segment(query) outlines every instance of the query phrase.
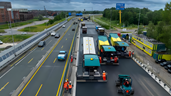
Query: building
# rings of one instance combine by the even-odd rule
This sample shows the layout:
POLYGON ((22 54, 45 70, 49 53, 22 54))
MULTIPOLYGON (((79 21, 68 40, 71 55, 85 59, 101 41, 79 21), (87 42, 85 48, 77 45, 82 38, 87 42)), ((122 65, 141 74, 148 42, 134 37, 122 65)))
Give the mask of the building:
POLYGON ((11 2, 2 2, 1 0, 0 5, 0 24, 2 24, 8 22, 9 22, 9 18, 7 8, 11 8, 11 2))
POLYGON ((33 19, 33 15, 31 13, 30 15, 27 9, 23 9, 21 8, 19 9, 13 9, 13 11, 18 11, 19 13, 20 21, 24 21, 28 20, 33 19))
POLYGON ((146 53, 151 56, 153 56, 154 59, 162 59, 171 60, 171 54, 167 54, 165 44, 161 42, 158 42, 157 40, 150 38, 149 38, 142 34, 133 34, 132 37, 132 42, 131 40, 132 44, 133 44, 140 49, 146 53))
POLYGON ((20 20, 20 15, 18 10, 14 10, 10 8, 6 9, 8 10, 8 14, 10 17, 11 22, 21 21, 20 20))

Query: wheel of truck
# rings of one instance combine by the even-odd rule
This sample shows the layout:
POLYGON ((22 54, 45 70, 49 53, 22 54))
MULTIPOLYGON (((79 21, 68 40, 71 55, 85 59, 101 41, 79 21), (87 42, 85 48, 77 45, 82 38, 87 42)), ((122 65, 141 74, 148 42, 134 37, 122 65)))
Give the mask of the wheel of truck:
POLYGON ((132 92, 131 95, 134 95, 134 90, 132 88, 132 92))
POLYGON ((116 87, 120 86, 120 82, 117 80, 115 81, 116 85, 115 83, 116 87))
POLYGON ((117 94, 118 92, 120 95, 121 91, 119 87, 117 90, 117 94))

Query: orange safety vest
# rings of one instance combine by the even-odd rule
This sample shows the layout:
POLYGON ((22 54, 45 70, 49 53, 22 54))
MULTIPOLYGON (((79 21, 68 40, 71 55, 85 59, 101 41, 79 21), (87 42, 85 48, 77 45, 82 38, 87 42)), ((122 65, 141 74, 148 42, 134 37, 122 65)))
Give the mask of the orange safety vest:
POLYGON ((117 63, 118 58, 116 56, 114 59, 115 64, 116 63, 117 63))
POLYGON ((129 58, 131 55, 131 51, 129 51, 129 58))
POLYGON ((106 80, 106 73, 102 73, 103 80, 106 80))
POLYGON ((72 85, 69 85, 69 89, 73 88, 72 87, 72 85))
POLYGON ((64 88, 67 88, 68 83, 66 81, 64 84, 64 88))
POLYGON ((132 55, 134 55, 134 52, 132 52, 132 55))

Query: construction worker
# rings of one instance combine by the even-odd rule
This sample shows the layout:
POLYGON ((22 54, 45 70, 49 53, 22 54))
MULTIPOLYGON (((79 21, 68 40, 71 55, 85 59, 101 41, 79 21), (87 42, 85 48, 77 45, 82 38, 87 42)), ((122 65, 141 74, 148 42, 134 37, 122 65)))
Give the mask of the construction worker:
POLYGON ((102 75, 104 82, 107 78, 106 77, 106 73, 107 72, 103 71, 102 75))
POLYGON ((126 78, 125 80, 124 85, 128 87, 129 86, 129 82, 126 78))
POLYGON ((131 57, 131 51, 129 51, 129 57, 131 57))
POLYGON ((68 85, 69 91, 70 95, 71 93, 71 92, 73 85, 72 86, 71 82, 70 80, 68 85))
POLYGON ((65 80, 64 87, 65 90, 63 91, 66 92, 68 91, 68 84, 69 84, 68 80, 69 79, 65 80))
POLYGON ((115 56, 114 61, 114 63, 117 63, 118 62, 118 58, 119 57, 115 56))

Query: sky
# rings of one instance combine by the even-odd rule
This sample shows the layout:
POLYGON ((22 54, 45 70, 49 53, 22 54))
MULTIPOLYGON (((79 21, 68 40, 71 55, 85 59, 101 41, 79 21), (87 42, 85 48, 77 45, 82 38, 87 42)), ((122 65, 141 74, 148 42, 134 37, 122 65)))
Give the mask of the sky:
POLYGON ((97 10, 102 11, 106 8, 116 7, 116 3, 125 3, 125 8, 132 7, 144 8, 144 7, 149 9, 153 11, 155 10, 164 9, 166 3, 170 3, 171 1, 171 0, 0 0, 1 1, 6 1, 11 2, 12 6, 12 8, 25 8, 29 10, 43 10, 45 6, 47 10, 64 10, 69 11, 67 10, 74 11, 72 10, 79 11, 83 11, 84 9, 88 11, 97 10))

